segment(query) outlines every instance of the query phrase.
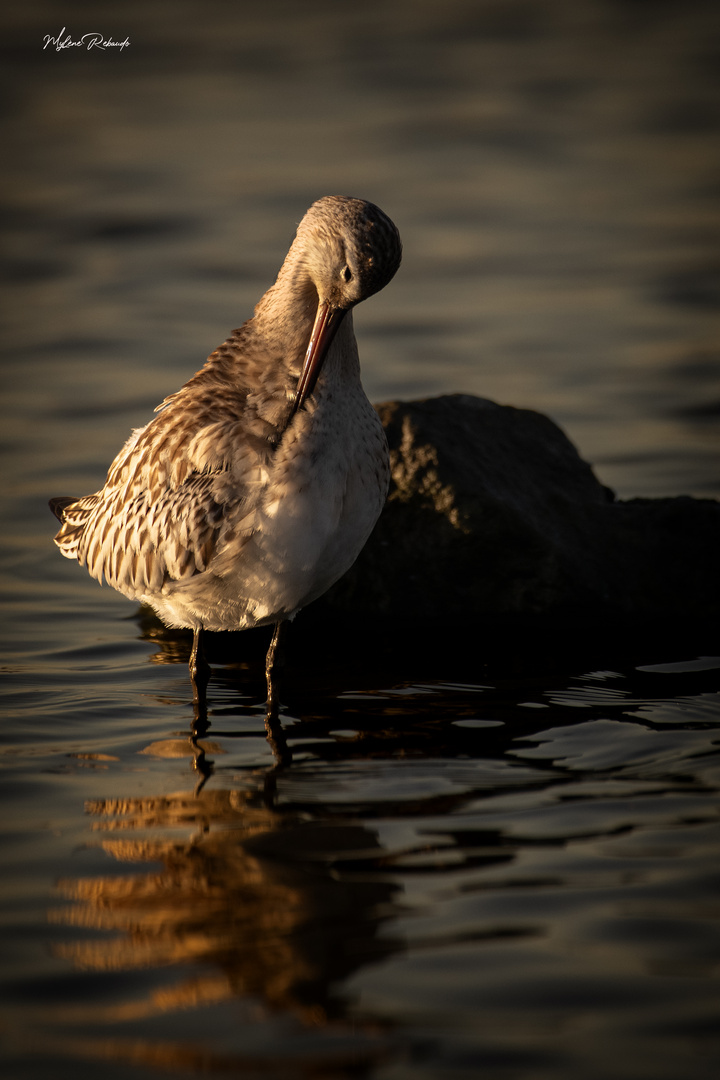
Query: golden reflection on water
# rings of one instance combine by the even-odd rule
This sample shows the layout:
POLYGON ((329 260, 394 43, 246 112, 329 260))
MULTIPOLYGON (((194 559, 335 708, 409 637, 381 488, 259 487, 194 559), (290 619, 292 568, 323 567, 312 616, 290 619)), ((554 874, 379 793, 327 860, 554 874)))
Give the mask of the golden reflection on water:
POLYGON ((341 880, 332 867, 339 855, 374 858, 381 854, 376 835, 361 825, 308 822, 299 814, 279 813, 258 791, 217 789, 140 799, 104 800, 87 804, 98 832, 116 834, 102 839, 102 850, 119 862, 143 866, 142 873, 60 881, 58 891, 72 905, 54 909, 51 920, 70 926, 113 933, 112 937, 64 942, 56 946, 57 954, 86 971, 126 971, 191 964, 208 966, 211 971, 149 993, 146 998, 91 1008, 95 1022, 120 1021, 234 998, 253 997, 270 1009, 288 1011, 308 1024, 320 1024, 343 1015, 344 1001, 333 987, 360 966, 399 950, 400 942, 377 936, 397 887, 390 883, 341 880), (182 839, 164 833, 193 830, 182 839))

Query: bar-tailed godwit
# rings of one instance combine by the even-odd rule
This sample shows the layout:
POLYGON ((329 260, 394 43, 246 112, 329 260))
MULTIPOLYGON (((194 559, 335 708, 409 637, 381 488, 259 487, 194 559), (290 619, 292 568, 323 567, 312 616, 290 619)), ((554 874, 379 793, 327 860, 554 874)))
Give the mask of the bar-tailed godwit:
POLYGON ((63 525, 54 539, 63 555, 87 567, 89 573, 134 600, 151 606, 167 626, 191 628, 194 633, 190 670, 196 697, 204 691, 208 670, 202 656, 200 633, 276 624, 267 664, 269 703, 276 708, 272 675, 280 626, 336 582, 355 561, 376 522, 386 498, 389 473, 387 446, 382 426, 362 388, 351 308, 388 284, 401 262, 401 244, 397 228, 377 206, 357 198, 329 196, 316 201, 303 218, 277 279, 255 308, 254 316, 230 336, 180 390, 163 401, 148 426, 134 431, 110 467, 102 490, 82 498, 55 498, 49 504, 63 525))

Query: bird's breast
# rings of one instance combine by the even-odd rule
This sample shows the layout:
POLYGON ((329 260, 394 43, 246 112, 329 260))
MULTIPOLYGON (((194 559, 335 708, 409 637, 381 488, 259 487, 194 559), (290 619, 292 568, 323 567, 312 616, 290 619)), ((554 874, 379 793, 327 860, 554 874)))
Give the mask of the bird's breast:
POLYGON ((253 515, 252 532, 243 545, 241 557, 234 560, 231 550, 220 556, 213 567, 247 603, 246 626, 286 618, 322 594, 349 569, 362 549, 380 513, 386 497, 389 473, 387 446, 380 419, 360 388, 346 389, 337 402, 331 393, 319 393, 296 415, 268 465, 253 515))

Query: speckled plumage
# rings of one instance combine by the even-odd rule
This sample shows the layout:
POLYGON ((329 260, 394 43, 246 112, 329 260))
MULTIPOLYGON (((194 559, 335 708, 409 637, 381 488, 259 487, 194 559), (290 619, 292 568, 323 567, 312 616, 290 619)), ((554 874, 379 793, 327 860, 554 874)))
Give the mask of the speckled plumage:
POLYGON ((50 503, 63 524, 55 539, 62 552, 130 598, 151 605, 168 626, 226 631, 282 621, 327 590, 355 561, 379 515, 387 493, 388 463, 384 431, 362 388, 350 308, 386 285, 398 268, 402 250, 396 228, 376 206, 358 199, 326 196, 306 213, 274 286, 263 296, 250 319, 210 356, 202 369, 157 408, 154 420, 133 433, 112 464, 103 490, 80 499, 57 499, 50 503), (308 364, 316 333, 320 342, 314 354, 319 373, 308 364))

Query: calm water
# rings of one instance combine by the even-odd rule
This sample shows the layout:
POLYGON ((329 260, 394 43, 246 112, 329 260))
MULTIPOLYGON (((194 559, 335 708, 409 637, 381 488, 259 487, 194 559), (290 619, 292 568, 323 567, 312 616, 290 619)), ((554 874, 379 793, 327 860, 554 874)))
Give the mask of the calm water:
POLYGON ((48 496, 95 491, 120 444, 248 313, 275 273, 302 212, 320 193, 345 192, 376 200, 399 224, 406 262, 394 283, 356 318, 367 389, 375 400, 462 390, 550 413, 620 496, 720 495, 718 304, 720 21, 715 3, 645 5, 619 0, 365 3, 137 4, 122 0, 97 17, 98 5, 37 3, 4 13, 4 232, 2 582, 1 1038, 3 1075, 14 1080, 207 1074, 276 1077, 458 1078, 715 1080, 720 1064, 720 640, 703 628, 674 625, 520 638, 428 626, 424 648, 407 647, 384 629, 333 645, 294 637, 283 721, 292 760, 279 765, 263 731, 262 635, 216 636, 208 731, 195 732, 186 668, 188 639, 164 632, 55 552, 48 496), (132 45, 121 53, 41 48, 65 26, 76 37, 95 28, 132 45))

